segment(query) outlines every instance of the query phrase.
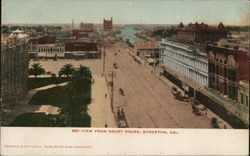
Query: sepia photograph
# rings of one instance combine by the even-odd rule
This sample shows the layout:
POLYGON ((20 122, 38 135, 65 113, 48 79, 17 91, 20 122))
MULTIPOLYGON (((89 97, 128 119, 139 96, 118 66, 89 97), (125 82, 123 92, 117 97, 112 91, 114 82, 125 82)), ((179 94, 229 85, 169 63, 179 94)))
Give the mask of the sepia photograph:
POLYGON ((1 155, 130 155, 243 155, 248 155, 249 134, 249 66, 250 4, 248 0, 221 0, 217 1, 191 0, 92 0, 1 0, 1 114, 0 118, 1 130, 1 155), (168 149, 163 146, 164 142, 168 144, 176 143, 176 139, 180 142, 182 151, 175 148, 168 149), (209 144, 222 144, 217 147, 211 145, 205 150, 201 136, 209 144), (160 143, 158 151, 150 150, 153 143, 160 143), (70 140, 71 146, 60 144, 66 138, 70 140), (130 144, 123 147, 124 141, 129 133, 127 140, 131 140, 130 144), (201 148, 196 151, 188 148, 196 145, 201 148), (236 145, 236 138, 240 138, 238 145, 230 149, 230 145, 236 145), (191 145, 184 144, 182 140, 188 139, 191 145), (85 147, 80 140, 89 140, 85 147), (35 153, 30 150, 40 150, 46 153, 35 153), (103 150, 97 152, 97 146, 102 146, 103 150), (100 139, 102 144, 91 143, 100 139), (136 142, 133 138, 138 138, 142 144, 136 142), (116 139, 107 141, 103 138, 116 139), (81 139, 79 132, 84 134, 81 139), (215 137, 219 140, 209 140, 215 137), (60 149, 67 153, 60 153, 60 149), (30 142, 24 141, 27 137, 30 142), (44 144, 49 141, 51 145, 44 144), (110 148, 114 145, 116 150, 110 148), (130 148, 136 144, 136 148, 130 148))

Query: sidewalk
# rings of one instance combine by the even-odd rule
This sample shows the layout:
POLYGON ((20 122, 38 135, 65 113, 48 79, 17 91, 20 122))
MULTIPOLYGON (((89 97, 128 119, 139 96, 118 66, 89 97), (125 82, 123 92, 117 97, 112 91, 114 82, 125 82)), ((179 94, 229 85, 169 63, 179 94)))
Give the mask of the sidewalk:
POLYGON ((93 77, 95 79, 95 83, 92 84, 92 91, 91 89, 92 95, 92 101, 88 108, 89 108, 89 114, 91 117, 91 127, 104 127, 106 123, 108 127, 117 127, 115 122, 114 115, 111 110, 110 103, 110 97, 108 92, 109 92, 107 87, 105 77, 100 75, 95 74, 93 77), (105 99, 105 94, 107 94, 107 96, 105 99))
MULTIPOLYGON (((174 87, 179 88, 177 89, 182 92, 180 93, 184 95, 184 91, 182 90, 177 86, 171 82, 166 78, 164 76, 160 76, 160 70, 161 70, 160 68, 151 66, 147 64, 147 66, 146 64, 147 68, 151 71, 154 71, 154 73, 152 73, 169 87, 171 88, 174 87)), ((204 115, 206 118, 211 119, 214 117, 216 117, 218 119, 218 123, 220 126, 220 128, 224 128, 224 125, 227 127, 225 128, 232 129, 232 126, 222 119, 217 115, 210 110, 208 109, 207 108, 206 115, 204 115)))

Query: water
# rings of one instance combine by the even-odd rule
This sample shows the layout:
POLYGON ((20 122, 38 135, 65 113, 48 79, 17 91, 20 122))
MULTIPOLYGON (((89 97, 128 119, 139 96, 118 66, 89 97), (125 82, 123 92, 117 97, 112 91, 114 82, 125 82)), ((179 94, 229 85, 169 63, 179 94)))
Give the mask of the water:
POLYGON ((127 41, 127 38, 131 44, 134 45, 134 42, 139 41, 144 41, 143 39, 139 38, 134 34, 139 33, 143 30, 140 30, 136 29, 132 26, 128 26, 126 27, 123 29, 122 29, 120 34, 117 34, 117 37, 120 37, 123 41, 127 41))

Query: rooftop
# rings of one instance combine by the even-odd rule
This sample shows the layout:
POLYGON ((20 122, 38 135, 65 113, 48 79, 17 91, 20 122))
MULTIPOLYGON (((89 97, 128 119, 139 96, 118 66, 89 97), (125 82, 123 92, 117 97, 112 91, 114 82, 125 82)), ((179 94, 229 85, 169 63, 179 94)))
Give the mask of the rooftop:
POLYGON ((158 45, 153 41, 139 41, 135 42, 135 48, 138 49, 142 49, 140 50, 147 49, 155 49, 159 48, 155 45, 158 45))
POLYGON ((224 23, 218 23, 220 24, 216 27, 217 26, 210 26, 206 24, 205 24, 202 22, 201 24, 197 23, 197 22, 193 24, 191 23, 190 23, 186 26, 184 26, 182 22, 177 26, 177 30, 193 30, 191 31, 196 30, 196 31, 203 30, 226 30, 223 24, 224 23))

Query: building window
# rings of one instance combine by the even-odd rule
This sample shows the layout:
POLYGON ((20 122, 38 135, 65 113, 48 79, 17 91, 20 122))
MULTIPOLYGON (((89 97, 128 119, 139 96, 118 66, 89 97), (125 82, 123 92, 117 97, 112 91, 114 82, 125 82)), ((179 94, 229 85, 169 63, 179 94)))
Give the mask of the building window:
POLYGON ((228 94, 227 91, 227 83, 224 83, 224 94, 227 95, 228 94))
POLYGON ((220 66, 216 65, 216 74, 220 73, 219 72, 219 67, 220 66))
POLYGON ((227 68, 225 66, 224 71, 224 77, 227 78, 227 68))
POLYGON ((230 70, 229 68, 228 73, 228 79, 231 81, 236 82, 236 71, 234 70, 230 70))
POLYGON ((243 104, 244 104, 244 94, 242 93, 240 93, 241 99, 240 103, 243 104))
POLYGON ((249 100, 248 102, 248 96, 245 96, 246 98, 245 97, 246 101, 246 107, 249 107, 249 102, 248 104, 249 100))
POLYGON ((237 88, 233 86, 229 86, 229 98, 233 100, 237 100, 237 88))

